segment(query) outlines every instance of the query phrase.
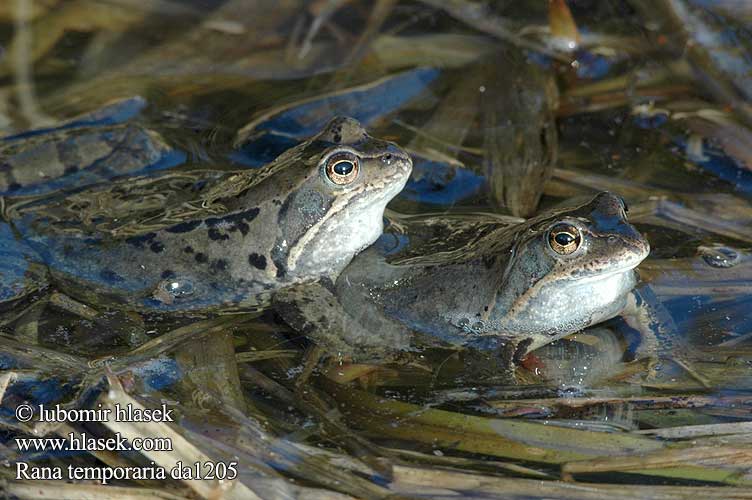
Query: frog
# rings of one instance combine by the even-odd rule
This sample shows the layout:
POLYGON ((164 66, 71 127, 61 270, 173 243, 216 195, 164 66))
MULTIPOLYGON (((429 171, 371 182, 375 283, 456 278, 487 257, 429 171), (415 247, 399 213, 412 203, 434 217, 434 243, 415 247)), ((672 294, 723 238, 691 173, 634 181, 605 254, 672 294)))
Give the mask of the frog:
POLYGON ((116 307, 139 311, 204 313, 264 307, 276 290, 295 284, 314 281, 324 276, 334 280, 355 255, 382 235, 384 207, 402 189, 412 170, 411 158, 398 145, 370 136, 358 121, 344 116, 332 119, 319 133, 285 152, 262 168, 241 170, 204 170, 171 172, 158 176, 130 177, 124 180, 11 204, 4 214, 22 241, 37 252, 58 287, 88 303, 106 302, 116 307))
POLYGON ((426 348, 441 347, 494 353, 499 376, 514 377, 514 369, 527 355, 552 342, 621 315, 644 336, 644 347, 634 351, 637 357, 657 349, 656 330, 671 321, 651 311, 653 302, 640 298, 636 268, 650 253, 650 242, 627 220, 627 206, 620 196, 604 191, 586 202, 545 211, 527 220, 499 214, 477 213, 404 215, 390 212, 390 224, 378 242, 357 256, 335 281, 322 281, 314 287, 292 288, 275 299, 281 318, 321 347, 323 351, 357 363, 390 362, 406 352, 420 352, 426 348))
POLYGON ((182 164, 186 158, 185 153, 172 147, 159 133, 138 123, 136 119, 147 106, 147 100, 138 96, 111 101, 97 109, 64 121, 53 127, 34 129, 0 139, 0 196, 13 197, 44 195, 67 188, 80 188, 115 178, 172 168, 182 164))

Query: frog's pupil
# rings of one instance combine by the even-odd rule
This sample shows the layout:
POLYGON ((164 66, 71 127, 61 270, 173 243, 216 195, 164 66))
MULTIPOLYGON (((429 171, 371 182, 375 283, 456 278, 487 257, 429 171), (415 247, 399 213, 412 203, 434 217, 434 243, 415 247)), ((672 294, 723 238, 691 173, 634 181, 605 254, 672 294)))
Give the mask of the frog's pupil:
POLYGON ((559 245, 564 246, 570 245, 576 239, 570 234, 565 232, 561 232, 561 233, 556 234, 554 239, 559 245))
POLYGON ((354 165, 352 162, 345 160, 337 162, 334 166, 333 171, 337 174, 343 176, 349 175, 354 169, 354 165))

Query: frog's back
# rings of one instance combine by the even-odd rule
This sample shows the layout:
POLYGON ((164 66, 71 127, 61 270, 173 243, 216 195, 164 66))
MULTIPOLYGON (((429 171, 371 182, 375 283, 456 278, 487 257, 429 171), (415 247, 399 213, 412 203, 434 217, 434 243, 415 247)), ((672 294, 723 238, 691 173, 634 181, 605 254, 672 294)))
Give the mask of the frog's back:
POLYGON ((410 215, 388 212, 387 219, 389 223, 383 236, 378 240, 375 250, 388 264, 397 266, 438 265, 470 260, 490 242, 500 241, 503 234, 525 221, 520 218, 484 212, 462 212, 410 215))
POLYGON ((256 305, 265 301, 264 292, 271 289, 279 278, 269 272, 271 252, 279 236, 276 231, 278 207, 274 199, 261 199, 255 204, 249 194, 241 204, 234 198, 247 176, 230 173, 200 171, 192 174, 169 174, 156 179, 131 179, 69 195, 60 195, 11 208, 14 224, 30 246, 37 250, 58 280, 95 300, 107 299, 130 307, 163 310, 205 309, 230 303, 242 306, 256 305))
POLYGON ((389 226, 377 243, 359 255, 337 280, 336 293, 344 309, 362 318, 385 314, 398 324, 407 326, 411 331, 425 336, 424 343, 444 342, 450 344, 466 345, 471 341, 472 333, 464 323, 465 315, 455 317, 457 311, 472 311, 476 321, 482 321, 500 284, 507 255, 502 248, 523 220, 518 218, 486 213, 425 214, 416 216, 407 216, 393 212, 388 214, 389 226))

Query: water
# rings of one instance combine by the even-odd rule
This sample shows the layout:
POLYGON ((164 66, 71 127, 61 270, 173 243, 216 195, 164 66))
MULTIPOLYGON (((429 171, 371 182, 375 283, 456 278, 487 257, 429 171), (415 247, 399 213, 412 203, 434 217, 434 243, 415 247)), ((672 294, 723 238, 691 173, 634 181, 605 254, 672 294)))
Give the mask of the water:
MULTIPOLYGON (((139 175, 206 172, 205 181, 229 170, 255 169, 302 141, 335 115, 356 116, 372 133, 408 148, 416 163, 411 179, 389 208, 409 215, 462 210, 521 215, 532 201, 537 210, 607 189, 627 199, 630 219, 651 242, 652 254, 640 267, 640 275, 676 325, 690 370, 666 359, 654 367, 633 359, 641 342, 632 327, 619 318, 533 352, 520 363, 517 386, 498 381, 492 354, 434 347, 381 364, 355 364, 340 352, 321 352, 262 305, 230 314, 168 316, 127 311, 81 284, 55 281, 41 288, 47 270, 29 263, 28 250, 4 221, 0 226, 0 299, 18 298, 0 308, 0 421, 3 488, 21 498, 23 485, 52 486, 17 477, 17 462, 50 468, 76 465, 97 470, 155 462, 169 471, 176 461, 212 463, 203 487, 178 478, 147 483, 125 478, 112 483, 209 497, 232 462, 239 472, 231 498, 321 495, 439 497, 443 494, 505 491, 520 497, 597 498, 605 495, 644 496, 658 488, 749 484, 749 409, 752 386, 752 318, 750 123, 745 96, 748 57, 723 58, 719 67, 683 50, 686 35, 667 19, 664 3, 619 2, 550 2, 501 2, 474 18, 456 6, 465 2, 327 2, 216 0, 133 2, 126 0, 67 2, 16 0, 0 7, 0 199, 4 219, 12 219, 20 202, 68 189, 62 198, 74 199, 76 191, 139 175), (137 402, 147 408, 174 407, 176 421, 129 429, 122 421, 91 428, 72 424, 74 432, 170 437, 177 450, 109 457, 87 451, 23 452, 14 439, 37 434, 13 413, 20 404, 93 407, 137 402), (520 200, 495 188, 508 164, 531 167, 513 194, 532 189, 520 200), (113 155, 86 145, 104 136, 139 144, 113 155), (4 178, 8 166, 32 161, 31 180, 4 178), (88 146, 94 155, 86 162, 72 153, 88 146), (572 14, 578 37, 566 29, 566 11, 572 14), (669 465, 649 465, 651 456, 661 456, 669 465), (598 494, 575 490, 585 480, 598 494), (57 169, 53 149, 69 162, 57 169), (548 179, 537 192, 532 177, 548 179), (472 471, 481 483, 463 483, 472 471)), ((741 2, 686 2, 685 23, 701 23, 698 48, 723 57, 726 39, 748 48, 751 13, 741 2), (709 47, 701 44, 703 29, 722 33, 709 47)), ((96 224, 98 209, 118 213, 113 231, 126 226, 132 209, 117 192, 97 206, 80 208, 96 224)), ((192 294, 204 284, 166 275, 160 291, 165 301, 192 294)), ((143 198, 138 209, 159 211, 163 199, 143 198)), ((69 430, 43 429, 46 436, 64 436, 69 430)), ((400 250, 411 242, 409 235, 398 235, 400 250)), ((723 490, 703 489, 702 494, 723 496, 723 490)), ((480 327, 465 318, 468 332, 480 327)))

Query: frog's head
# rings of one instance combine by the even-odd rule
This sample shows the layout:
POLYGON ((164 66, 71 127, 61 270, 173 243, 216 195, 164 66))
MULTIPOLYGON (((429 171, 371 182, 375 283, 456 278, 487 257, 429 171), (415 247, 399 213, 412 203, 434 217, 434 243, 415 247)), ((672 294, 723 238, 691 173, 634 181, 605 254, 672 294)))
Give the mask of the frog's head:
POLYGON ((332 120, 319 134, 300 146, 292 153, 305 168, 296 170, 295 188, 283 203, 279 214, 280 237, 272 254, 279 278, 294 279, 338 274, 356 254, 374 242, 382 234, 384 210, 388 202, 400 192, 410 176, 413 165, 409 155, 396 144, 370 137, 358 121, 350 118, 339 117, 332 120))
POLYGON ((635 267, 650 254, 649 242, 627 221, 625 203, 621 198, 604 191, 584 205, 543 214, 522 225, 511 248, 512 255, 506 268, 500 298, 503 329, 533 335, 532 349, 544 344, 547 338, 563 336, 615 316, 623 309, 628 294, 636 284, 635 267))

